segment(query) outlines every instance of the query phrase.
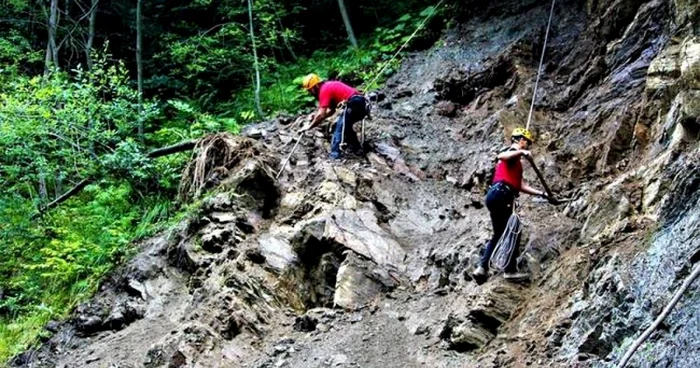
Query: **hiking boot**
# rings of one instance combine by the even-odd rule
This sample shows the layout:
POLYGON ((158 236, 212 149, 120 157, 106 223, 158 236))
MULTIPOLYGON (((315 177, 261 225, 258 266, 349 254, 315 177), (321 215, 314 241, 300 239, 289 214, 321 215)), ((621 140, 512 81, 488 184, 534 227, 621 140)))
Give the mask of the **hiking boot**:
POLYGON ((526 273, 520 273, 514 272, 516 273, 511 272, 507 272, 505 273, 504 274, 504 279, 511 281, 524 281, 528 279, 529 279, 530 275, 526 273))
POLYGON ((473 277, 476 278, 482 278, 487 276, 487 272, 486 271, 482 266, 478 266, 472 274, 473 277))

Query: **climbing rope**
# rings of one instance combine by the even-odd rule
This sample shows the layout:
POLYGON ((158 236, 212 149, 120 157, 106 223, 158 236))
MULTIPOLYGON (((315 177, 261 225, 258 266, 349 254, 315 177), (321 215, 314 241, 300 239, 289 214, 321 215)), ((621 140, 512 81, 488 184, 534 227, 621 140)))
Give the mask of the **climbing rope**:
POLYGON ((518 215, 514 210, 508 220, 506 228, 498 242, 494 250, 489 262, 491 268, 496 269, 500 271, 504 271, 509 263, 510 263, 514 253, 515 247, 517 246, 518 240, 522 231, 522 227, 520 219, 518 215))
POLYGON ((530 108, 527 122, 526 129, 530 130, 529 129, 534 108, 538 85, 540 78, 541 71, 544 59, 551 23, 553 16, 553 12, 555 4, 555 0, 552 0, 548 23, 546 31, 544 43, 538 69, 535 86, 534 85, 533 95, 530 108))
POLYGON ((425 25, 426 23, 439 8, 445 0, 440 0, 438 3, 426 17, 419 25, 416 29, 390 59, 386 61, 380 70, 376 74, 376 76, 372 79, 370 83, 366 84, 366 88, 372 86, 378 79, 391 62, 396 58, 399 54, 410 42, 425 25))

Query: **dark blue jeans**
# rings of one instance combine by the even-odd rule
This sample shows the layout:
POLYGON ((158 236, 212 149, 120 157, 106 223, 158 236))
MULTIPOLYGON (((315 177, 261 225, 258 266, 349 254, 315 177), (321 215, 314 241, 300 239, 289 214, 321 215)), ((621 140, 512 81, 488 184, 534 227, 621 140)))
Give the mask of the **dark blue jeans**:
MULTIPOLYGON (((486 197, 486 205, 490 214, 493 230, 493 234, 491 239, 487 244, 480 260, 480 264, 485 270, 489 270, 489 261, 497 244, 506 228, 509 218, 513 212, 513 204, 516 193, 515 189, 501 182, 492 185, 489 190, 486 197)), ((510 273, 516 272, 517 268, 517 258, 519 254, 519 250, 520 236, 518 236, 511 260, 507 266, 505 272, 510 273)))
POLYGON ((345 128, 345 142, 356 148, 361 148, 360 143, 353 128, 354 123, 362 120, 367 114, 367 109, 366 102, 363 96, 358 95, 350 98, 347 102, 345 110, 339 116, 335 126, 331 142, 331 150, 330 157, 336 159, 341 158, 340 144, 341 144, 343 132, 343 125, 348 124, 345 128))

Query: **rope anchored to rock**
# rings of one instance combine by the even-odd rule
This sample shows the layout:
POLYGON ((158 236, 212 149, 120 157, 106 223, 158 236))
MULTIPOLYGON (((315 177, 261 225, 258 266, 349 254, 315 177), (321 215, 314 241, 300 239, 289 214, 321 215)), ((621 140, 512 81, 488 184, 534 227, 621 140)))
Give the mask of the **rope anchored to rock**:
POLYGON ((538 69, 536 80, 533 92, 533 95, 530 108, 527 122, 526 129, 529 129, 534 108, 538 85, 540 79, 541 71, 544 60, 545 53, 550 29, 553 16, 553 12, 555 3, 555 0, 552 0, 548 23, 545 36, 541 57, 539 64, 538 69))

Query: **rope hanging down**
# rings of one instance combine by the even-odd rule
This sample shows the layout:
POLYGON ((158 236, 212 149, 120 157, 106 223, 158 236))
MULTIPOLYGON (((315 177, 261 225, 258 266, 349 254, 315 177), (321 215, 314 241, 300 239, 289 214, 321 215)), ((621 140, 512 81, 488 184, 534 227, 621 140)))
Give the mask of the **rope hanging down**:
POLYGON ((522 230, 522 225, 519 217, 515 211, 514 211, 509 218, 506 228, 498 242, 494 250, 491 258, 489 262, 491 268, 496 269, 500 271, 504 271, 510 262, 522 230))
POLYGON ((529 130, 530 125, 533 112, 536 95, 542 67, 543 63, 551 24, 555 2, 555 0, 552 0, 548 23, 546 31, 544 43, 543 47, 540 61, 537 74, 536 81, 533 92, 533 95, 529 112, 526 128, 529 130))
POLYGON ((416 35, 425 25, 428 19, 430 19, 432 16, 442 4, 444 0, 440 0, 438 3, 420 24, 404 43, 395 53, 390 59, 386 61, 382 67, 377 73, 375 77, 364 87, 368 88, 371 87, 378 79, 387 67, 399 54, 410 42, 416 35))

